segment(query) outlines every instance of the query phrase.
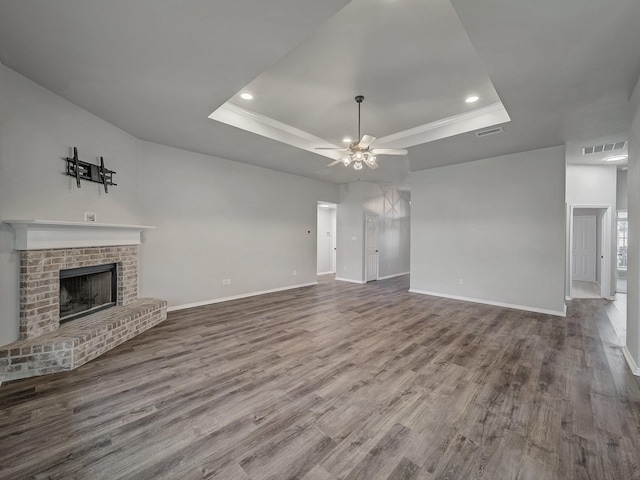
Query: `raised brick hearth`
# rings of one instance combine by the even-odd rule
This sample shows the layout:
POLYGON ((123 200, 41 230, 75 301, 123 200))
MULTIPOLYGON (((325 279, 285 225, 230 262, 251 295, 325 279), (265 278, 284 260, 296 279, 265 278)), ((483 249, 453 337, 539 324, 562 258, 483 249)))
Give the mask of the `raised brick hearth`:
POLYGON ((122 241, 117 238, 121 231, 127 231, 121 235, 127 242, 131 241, 131 230, 151 227, 138 227, 99 225, 95 228, 76 224, 69 224, 73 230, 71 236, 73 243, 79 238, 91 245, 68 248, 33 248, 33 244, 40 246, 50 240, 58 245, 64 232, 59 231, 67 226, 61 222, 47 223, 33 220, 29 225, 34 225, 35 234, 29 237, 29 232, 22 236, 21 231, 23 223, 18 223, 17 248, 20 252, 20 340, 0 347, 0 382, 10 380, 71 370, 78 367, 166 319, 166 301, 147 298, 138 299, 138 244, 113 244, 122 241), (60 325, 60 270, 101 265, 117 264, 117 300, 115 306, 60 325), (53 230, 53 240, 47 239, 45 230, 51 226, 53 230), (103 237, 108 246, 94 245, 103 237))

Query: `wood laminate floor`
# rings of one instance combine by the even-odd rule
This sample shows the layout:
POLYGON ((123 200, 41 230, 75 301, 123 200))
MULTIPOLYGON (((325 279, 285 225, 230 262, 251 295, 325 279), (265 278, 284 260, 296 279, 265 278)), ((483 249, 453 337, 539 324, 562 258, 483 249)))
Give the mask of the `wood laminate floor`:
POLYGON ((171 313, 168 320, 73 372, 7 383, 0 387, 0 479, 196 479, 390 479, 448 479, 615 480, 640 479, 640 385, 628 369, 601 300, 572 300, 566 319, 408 293, 408 276, 362 285, 337 282, 324 277, 320 285, 171 313))

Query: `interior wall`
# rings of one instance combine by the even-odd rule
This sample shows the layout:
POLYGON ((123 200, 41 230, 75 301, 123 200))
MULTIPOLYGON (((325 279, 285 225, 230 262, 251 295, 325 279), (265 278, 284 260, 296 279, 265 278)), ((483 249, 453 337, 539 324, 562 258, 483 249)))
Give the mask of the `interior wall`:
POLYGON ((611 222, 609 236, 611 244, 609 259, 611 267, 609 296, 615 295, 617 254, 616 247, 616 229, 615 214, 617 207, 616 201, 617 191, 617 170, 615 165, 567 165, 566 180, 566 201, 568 205, 609 205, 611 209, 611 222))
POLYGON ((617 172, 616 202, 618 212, 619 211, 626 211, 628 208, 628 197, 627 180, 628 174, 627 170, 622 170, 618 169, 617 172))
POLYGON ((364 283, 364 210, 363 206, 364 194, 364 182, 354 182, 341 185, 339 190, 340 198, 337 208, 337 230, 336 253, 336 279, 360 283, 364 283))
MULTIPOLYGON (((629 243, 628 248, 627 292, 627 333, 626 354, 630 355, 636 367, 640 367, 640 80, 639 78, 631 99, 632 111, 632 124, 629 132, 628 187, 629 243)), ((635 373, 640 375, 640 368, 635 373)))
POLYGON ((141 214, 145 222, 158 227, 145 234, 145 243, 140 255, 142 272, 141 292, 146 295, 167 300, 170 307, 198 304, 247 294, 316 283, 317 200, 338 198, 336 185, 146 142, 140 142, 140 168, 145 174, 140 193, 141 214), (230 279, 231 285, 223 285, 223 279, 230 279))
POLYGON ((334 208, 318 207, 317 228, 317 274, 323 274, 334 273, 334 255, 336 209, 334 208))
POLYGON ((411 291, 559 314, 564 313, 565 217, 565 147, 555 147, 416 172, 411 174, 411 291))
MULTIPOLYGON (((0 219, 32 219, 82 221, 85 211, 95 212, 100 223, 156 225, 156 229, 145 232, 141 250, 139 286, 140 295, 167 299, 170 307, 214 301, 230 297, 316 282, 316 216, 318 199, 338 203, 338 189, 336 185, 141 141, 59 97, 0 64, 0 219), (94 162, 102 155, 108 167, 116 171, 115 180, 118 185, 105 194, 99 184, 84 182, 78 190, 73 179, 64 175, 64 160, 73 146, 78 146, 81 160, 94 162), (231 285, 221 285, 225 278, 231 279, 231 285)), ((18 255, 14 248, 14 231, 8 224, 0 225, 0 345, 18 339, 18 255)))

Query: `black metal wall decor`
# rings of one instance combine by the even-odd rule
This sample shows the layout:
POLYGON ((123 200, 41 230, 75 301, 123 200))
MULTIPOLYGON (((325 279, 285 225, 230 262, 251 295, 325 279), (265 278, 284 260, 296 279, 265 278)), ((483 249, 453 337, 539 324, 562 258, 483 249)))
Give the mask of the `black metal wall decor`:
POLYGON ((66 157, 66 163, 67 165, 66 174, 75 178, 78 189, 81 188, 81 184, 80 180, 86 180, 103 184, 105 193, 108 193, 108 185, 117 186, 117 184, 113 183, 113 175, 117 172, 105 168, 103 157, 100 157, 100 165, 92 164, 79 160, 77 147, 74 147, 74 153, 73 158, 66 157))

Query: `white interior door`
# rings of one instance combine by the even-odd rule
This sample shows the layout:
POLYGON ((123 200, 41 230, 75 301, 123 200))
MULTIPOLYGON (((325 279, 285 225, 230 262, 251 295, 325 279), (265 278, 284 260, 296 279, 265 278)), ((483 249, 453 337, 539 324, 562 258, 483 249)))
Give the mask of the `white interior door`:
POLYGON ((379 279, 378 278, 378 219, 376 215, 368 214, 366 216, 366 280, 367 282, 379 279))
POLYGON ((596 240, 596 220, 594 215, 588 216, 574 216, 573 221, 573 242, 572 249, 573 263, 572 280, 595 282, 596 240))

